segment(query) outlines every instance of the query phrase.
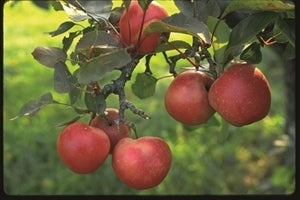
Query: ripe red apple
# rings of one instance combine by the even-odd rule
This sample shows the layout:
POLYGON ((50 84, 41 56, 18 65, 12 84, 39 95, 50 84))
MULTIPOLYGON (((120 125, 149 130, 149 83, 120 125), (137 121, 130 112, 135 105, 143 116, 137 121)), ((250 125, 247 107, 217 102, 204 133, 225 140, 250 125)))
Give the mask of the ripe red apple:
POLYGON ((270 86, 268 81, 262 72, 257 68, 249 64, 233 64, 213 83, 210 89, 209 94, 209 101, 212 107, 227 121, 233 125, 240 126, 247 125, 260 120, 264 118, 269 112, 270 107, 271 103, 271 97, 270 86))
POLYGON ((121 38, 128 46, 133 45, 138 54, 145 54, 152 53, 160 44, 160 39, 161 33, 157 33, 151 34, 146 36, 143 31, 150 23, 168 17, 168 13, 161 5, 154 1, 151 2, 143 18, 144 12, 136 0, 132 0, 127 10, 124 10, 124 12, 121 16, 119 21, 119 25, 121 38), (141 30, 143 32, 140 34, 141 30), (143 20, 144 17, 144 22, 143 20))
POLYGON ((133 188, 138 189, 146 189, 154 187, 161 183, 166 176, 170 168, 171 164, 171 153, 170 149, 168 145, 165 141, 160 138, 151 136, 145 136, 137 139, 128 138, 124 138, 119 141, 116 146, 112 154, 112 165, 115 172, 122 182, 133 188))
POLYGON ((62 130, 57 139, 57 147, 58 153, 61 159, 68 168, 77 173, 84 174, 93 172, 103 164, 109 154, 110 144, 108 136, 101 130, 90 126, 82 122, 77 121, 67 126, 62 130))
POLYGON ((112 108, 107 108, 106 110, 107 114, 106 117, 97 116, 92 120, 90 125, 93 127, 95 127, 103 130, 108 136, 110 140, 110 152, 111 154, 115 146, 119 140, 125 137, 130 137, 130 129, 125 124, 121 123, 120 124, 119 129, 118 131, 118 127, 115 121, 114 120, 118 119, 119 115, 119 113, 118 109, 112 108))
POLYGON ((192 70, 188 70, 176 76, 171 83, 166 92, 165 99, 165 107, 167 111, 172 117, 178 121, 188 125, 198 125, 206 122, 215 112, 213 108, 209 105, 208 96, 208 91, 210 87, 214 80, 206 74, 199 71, 192 70))

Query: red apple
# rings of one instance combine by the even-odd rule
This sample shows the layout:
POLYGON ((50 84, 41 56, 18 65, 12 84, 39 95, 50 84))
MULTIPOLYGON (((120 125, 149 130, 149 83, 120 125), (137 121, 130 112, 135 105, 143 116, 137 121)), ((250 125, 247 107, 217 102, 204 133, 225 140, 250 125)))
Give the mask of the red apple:
POLYGON ((154 33, 146 36, 143 31, 150 23, 168 17, 168 13, 161 5, 154 1, 151 2, 143 18, 144 12, 136 0, 132 0, 130 4, 128 9, 124 11, 119 20, 119 24, 121 39, 129 46, 133 45, 138 54, 146 54, 151 53, 161 44, 160 39, 161 33, 154 33), (141 30, 143 32, 140 34, 141 30), (143 20, 144 17, 144 22, 143 20))
POLYGON ((271 103, 271 97, 270 86, 268 81, 262 72, 257 68, 249 64, 233 64, 214 82, 210 89, 209 94, 209 101, 212 107, 227 121, 231 124, 236 126, 240 126, 247 125, 260 120, 264 118, 269 112, 271 103))
POLYGON ((188 125, 198 125, 206 122, 215 112, 213 108, 209 105, 208 96, 208 91, 210 87, 214 80, 206 74, 199 71, 191 70, 187 70, 176 77, 171 83, 166 92, 165 99, 165 107, 167 111, 172 117, 178 121, 188 125))
POLYGON ((57 147, 58 153, 61 159, 68 168, 77 173, 84 174, 93 172, 103 164, 109 154, 110 144, 108 136, 101 130, 90 126, 82 122, 77 121, 67 126, 62 130, 57 139, 57 147))
POLYGON ((121 123, 120 123, 119 127, 120 129, 118 131, 118 127, 115 121, 114 120, 118 119, 119 115, 119 113, 118 109, 112 108, 107 108, 106 110, 107 114, 106 117, 97 116, 92 120, 90 125, 93 127, 95 127, 103 130, 108 136, 110 140, 110 152, 111 154, 115 146, 119 140, 125 137, 130 137, 130 129, 125 124, 121 123))
POLYGON ((128 138, 124 138, 119 141, 116 146, 112 154, 112 165, 115 172, 122 182, 133 188, 138 189, 146 189, 154 187, 161 183, 166 176, 170 168, 171 164, 171 153, 170 149, 168 145, 165 141, 160 138, 151 136, 145 136, 137 139, 128 138))

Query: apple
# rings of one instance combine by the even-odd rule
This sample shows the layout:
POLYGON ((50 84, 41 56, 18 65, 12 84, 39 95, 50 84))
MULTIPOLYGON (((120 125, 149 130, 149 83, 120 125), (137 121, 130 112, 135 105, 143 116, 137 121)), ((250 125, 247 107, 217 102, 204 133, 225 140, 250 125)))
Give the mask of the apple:
POLYGON ((199 71, 193 70, 188 70, 183 72, 176 76, 169 86, 166 92, 165 99, 165 107, 168 113, 176 120, 182 123, 189 125, 199 125, 206 122, 216 111, 210 106, 208 99, 208 91, 214 80, 206 74, 199 71))
POLYGON ((212 107, 228 122, 233 125, 238 126, 242 126, 247 125, 260 120, 264 118, 269 112, 271 103, 271 97, 270 86, 268 80, 260 70, 254 66, 249 64, 242 63, 240 64, 233 64, 226 69, 225 71, 212 85, 209 92, 209 101, 212 107))
POLYGON ((118 131, 118 126, 114 120, 118 119, 119 115, 119 110, 114 108, 107 108, 106 110, 107 114, 105 117, 99 116, 96 117, 91 121, 90 126, 98 128, 104 131, 108 136, 110 140, 110 154, 111 154, 115 146, 119 140, 125 137, 130 137, 130 129, 125 125, 126 124, 120 123, 119 127, 120 129, 118 131))
POLYGON ((112 156, 112 165, 115 172, 122 182, 133 188, 140 190, 154 187, 160 184, 166 176, 170 168, 172 159, 170 149, 167 143, 162 139, 158 137, 150 136, 144 136, 137 139, 128 138, 124 138, 119 141, 115 147, 112 156))
POLYGON ((124 10, 123 14, 121 16, 118 24, 119 24, 120 33, 122 41, 128 45, 126 46, 134 46, 137 54, 146 54, 151 53, 160 45, 160 41, 161 33, 154 33, 146 36, 143 31, 150 23, 160 20, 164 18, 168 17, 168 13, 161 5, 154 1, 151 2, 143 18, 144 12, 140 6, 137 0, 132 0, 128 8, 124 10))
POLYGON ((90 126, 80 121, 77 121, 68 125, 62 130, 57 139, 57 148, 59 156, 65 165, 74 172, 82 174, 90 173, 94 171, 102 165, 106 159, 109 153, 110 147, 110 142, 108 136, 101 130, 90 126))

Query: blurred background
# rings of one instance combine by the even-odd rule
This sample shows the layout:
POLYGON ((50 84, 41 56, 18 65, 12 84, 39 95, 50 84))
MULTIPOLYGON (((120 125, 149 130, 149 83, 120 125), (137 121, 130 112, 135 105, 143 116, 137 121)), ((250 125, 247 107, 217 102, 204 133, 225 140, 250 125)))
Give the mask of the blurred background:
MULTIPOLYGON (((295 148, 286 130, 286 125, 288 117, 286 113, 287 95, 285 84, 285 66, 280 57, 268 48, 263 48, 263 61, 257 66, 264 72, 270 83, 272 90, 272 103, 269 115, 259 122, 243 127, 238 128, 224 123, 217 114, 209 123, 198 127, 192 127, 184 126, 171 118, 167 113, 164 107, 164 94, 173 78, 165 78, 158 81, 155 95, 143 100, 136 97, 131 91, 131 85, 135 77, 136 73, 144 71, 144 60, 142 60, 133 75, 132 81, 128 82, 126 94, 128 99, 151 116, 151 120, 144 120, 127 111, 125 116, 136 124, 139 136, 148 135, 162 137, 170 146, 173 157, 172 166, 167 176, 161 184, 154 188, 140 191, 130 188, 121 182, 115 175, 111 165, 111 157, 94 173, 87 175, 78 175, 67 169, 59 159, 56 148, 56 138, 63 127, 56 126, 71 119, 76 115, 74 111, 58 105, 48 105, 33 117, 26 116, 15 120, 9 120, 18 114, 22 106, 29 101, 38 98, 47 92, 51 92, 55 100, 68 103, 68 94, 57 94, 53 88, 53 70, 45 67, 40 64, 32 57, 31 52, 38 46, 46 46, 61 47, 64 34, 54 37, 46 33, 55 30, 62 22, 70 20, 63 11, 55 12, 52 7, 44 9, 29 1, 9 2, 4 3, 4 53, 3 82, 3 151, 4 193, 11 195, 57 195, 78 194, 101 195, 128 194, 186 194, 289 194, 295 191, 295 148)), ((168 65, 163 61, 163 56, 158 54, 151 61, 153 75, 158 78, 168 75, 168 65)), ((170 14, 178 11, 172 1, 158 1, 167 8, 170 14)), ((112 95, 107 100, 108 107, 118 107, 118 98, 112 95)), ((104 84, 108 83, 115 75, 113 71, 100 81, 104 84)), ((178 71, 183 70, 190 65, 185 61, 179 61, 178 71)), ((171 34, 171 38, 177 38, 186 36, 171 34)), ((89 116, 82 120, 88 122, 89 116)))

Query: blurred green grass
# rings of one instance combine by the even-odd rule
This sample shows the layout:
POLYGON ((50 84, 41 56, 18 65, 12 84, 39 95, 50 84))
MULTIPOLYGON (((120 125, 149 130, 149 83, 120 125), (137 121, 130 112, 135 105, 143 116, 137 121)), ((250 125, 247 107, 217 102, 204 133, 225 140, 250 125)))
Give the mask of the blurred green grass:
MULTIPOLYGON (((100 169, 89 175, 77 175, 68 170, 59 159, 56 150, 56 138, 62 128, 55 126, 74 117, 74 112, 61 106, 51 105, 44 108, 34 117, 23 117, 13 121, 9 120, 17 115, 23 104, 30 100, 39 98, 42 94, 51 91, 56 100, 68 103, 68 96, 57 94, 53 89, 53 71, 37 63, 30 54, 36 46, 54 46, 61 47, 61 41, 64 35, 51 38, 46 32, 55 30, 60 23, 69 20, 64 12, 46 11, 36 7, 29 1, 21 1, 14 5, 9 2, 4 5, 4 74, 3 97, 4 101, 3 124, 4 191, 11 195, 46 195, 57 194, 61 195, 74 194, 106 195, 123 194, 260 194, 289 193, 293 192, 295 180, 293 176, 294 167, 288 168, 282 163, 282 155, 286 149, 282 144, 285 140, 284 127, 285 120, 284 113, 286 100, 284 96, 283 65, 279 57, 267 49, 263 51, 263 61, 259 66, 269 79, 272 90, 272 102, 270 114, 264 119, 254 124, 240 128, 228 125, 218 126, 203 125, 197 129, 183 126, 171 118, 165 111, 163 101, 165 92, 172 79, 168 78, 159 81, 155 95, 144 100, 136 98, 131 91, 131 81, 126 86, 128 99, 151 116, 151 120, 144 120, 126 111, 126 116, 136 124, 139 136, 146 135, 152 135, 164 138, 170 146, 173 156, 172 167, 164 181, 158 186, 152 189, 138 191, 128 187, 118 180, 112 169, 110 156, 100 169)), ((168 68, 163 59, 163 55, 157 55, 151 60, 152 70, 157 78, 168 75, 168 68)), ((117 96, 110 96, 107 100, 108 107, 118 107, 117 96)), ((118 74, 111 73, 101 81, 104 85, 118 74)), ((175 7, 171 7, 170 1, 161 1, 171 12, 176 12, 175 7)), ((144 59, 139 65, 133 75, 134 81, 136 73, 143 71, 144 59)), ((190 65, 185 61, 180 61, 179 70, 190 65)), ((183 35, 171 35, 171 39, 181 37, 183 35)), ((216 118, 221 122, 220 117, 216 114, 216 118)), ((88 117, 83 119, 88 122, 88 117)))

